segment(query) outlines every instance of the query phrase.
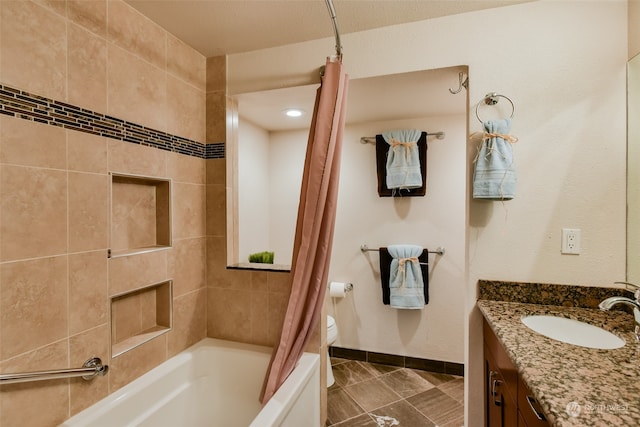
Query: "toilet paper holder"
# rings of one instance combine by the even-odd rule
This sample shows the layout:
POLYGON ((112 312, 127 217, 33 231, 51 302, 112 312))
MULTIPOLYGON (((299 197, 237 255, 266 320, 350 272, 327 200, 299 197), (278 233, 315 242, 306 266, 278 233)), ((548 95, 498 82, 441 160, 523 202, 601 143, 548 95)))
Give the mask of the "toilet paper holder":
MULTIPOLYGON (((353 290, 353 284, 351 283, 344 283, 344 288, 345 292, 348 292, 353 290)), ((331 281, 327 287, 329 290, 331 286, 331 283, 336 283, 331 281)))

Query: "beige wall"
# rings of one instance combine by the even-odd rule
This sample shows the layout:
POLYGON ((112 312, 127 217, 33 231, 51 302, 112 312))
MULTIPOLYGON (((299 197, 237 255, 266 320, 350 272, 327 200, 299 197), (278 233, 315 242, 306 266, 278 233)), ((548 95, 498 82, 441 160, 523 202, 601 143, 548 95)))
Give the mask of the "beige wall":
POLYGON ((640 0, 628 0, 628 32, 629 30, 628 41, 629 46, 628 51, 628 58, 630 59, 639 53, 640 53, 640 0))
MULTIPOLYGON (((4 373, 80 366, 92 355, 100 356, 111 368, 109 375, 87 382, 81 379, 3 386, 0 396, 0 418, 2 425, 54 426, 207 335, 206 318, 205 160, 3 115, 0 126, 0 370, 4 373), (109 210, 110 172, 150 175, 173 179, 173 249, 107 260, 110 233, 109 210), (110 295, 173 278, 173 330, 116 358, 110 359, 110 295)), ((0 83, 200 142, 205 140, 205 58, 119 1, 1 1, 0 6, 0 83)))
MULTIPOLYGON (((520 140, 514 147, 519 179, 516 199, 504 203, 474 202, 466 194, 466 259, 462 267, 465 278, 465 337, 465 357, 467 368, 467 427, 481 425, 482 407, 478 398, 482 392, 481 337, 480 318, 475 308, 477 279, 489 279, 608 286, 625 276, 625 70, 627 58, 627 6, 625 2, 594 1, 581 3, 578 9, 572 2, 538 1, 518 5, 440 18, 383 29, 343 35, 344 60, 352 78, 461 65, 469 65, 469 133, 481 130, 472 110, 487 92, 496 91, 512 98, 516 108, 512 132, 520 140), (560 255, 561 227, 582 228, 582 253, 578 256, 560 255)), ((313 80, 311 71, 320 66, 324 56, 332 53, 334 41, 330 38, 301 44, 229 56, 229 93, 240 93, 296 84, 306 84, 313 80)), ((471 175, 470 165, 476 144, 468 143, 467 193, 471 175)))

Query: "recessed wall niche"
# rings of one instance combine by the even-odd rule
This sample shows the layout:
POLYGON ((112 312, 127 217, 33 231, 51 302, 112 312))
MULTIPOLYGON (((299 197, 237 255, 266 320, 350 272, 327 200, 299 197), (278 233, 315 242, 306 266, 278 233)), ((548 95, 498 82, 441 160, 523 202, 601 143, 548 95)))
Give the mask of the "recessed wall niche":
POLYGON ((171 247, 171 179, 111 173, 111 235, 109 257, 117 257, 167 248, 171 247))
POLYGON ((111 297, 111 349, 112 357, 115 357, 171 330, 172 326, 172 280, 169 280, 111 297))

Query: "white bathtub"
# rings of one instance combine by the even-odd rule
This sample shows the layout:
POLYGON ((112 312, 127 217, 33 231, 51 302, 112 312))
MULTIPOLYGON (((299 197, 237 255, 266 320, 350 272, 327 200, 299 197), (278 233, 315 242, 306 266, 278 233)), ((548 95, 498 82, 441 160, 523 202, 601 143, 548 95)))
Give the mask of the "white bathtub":
MULTIPOLYGON (((258 399, 271 354, 270 348, 207 338, 172 358, 63 423, 62 427, 90 426, 95 427, 127 427, 131 426, 158 427, 267 427, 275 426, 320 427, 320 380, 319 355, 305 353, 294 371, 268 403, 262 408, 258 399)), ((106 380, 97 377, 94 381, 106 380)))

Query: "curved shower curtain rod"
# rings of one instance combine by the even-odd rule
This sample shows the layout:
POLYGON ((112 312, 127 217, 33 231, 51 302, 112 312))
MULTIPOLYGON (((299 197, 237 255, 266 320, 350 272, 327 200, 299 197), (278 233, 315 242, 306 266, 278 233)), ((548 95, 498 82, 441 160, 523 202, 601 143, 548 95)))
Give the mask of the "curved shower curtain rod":
POLYGON ((325 0, 332 22, 333 26, 336 44, 335 49, 336 47, 336 54, 339 59, 343 58, 342 57, 342 48, 340 40, 340 36, 337 24, 337 20, 335 11, 332 0, 325 0))

